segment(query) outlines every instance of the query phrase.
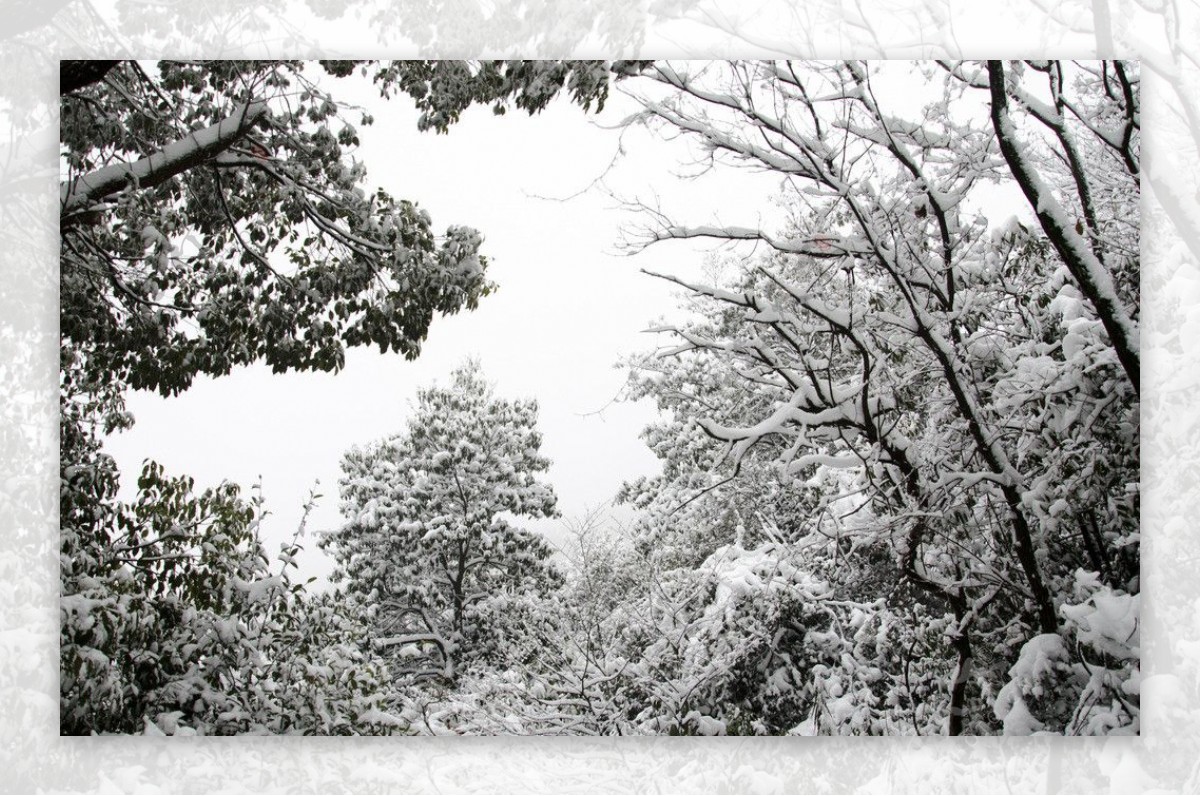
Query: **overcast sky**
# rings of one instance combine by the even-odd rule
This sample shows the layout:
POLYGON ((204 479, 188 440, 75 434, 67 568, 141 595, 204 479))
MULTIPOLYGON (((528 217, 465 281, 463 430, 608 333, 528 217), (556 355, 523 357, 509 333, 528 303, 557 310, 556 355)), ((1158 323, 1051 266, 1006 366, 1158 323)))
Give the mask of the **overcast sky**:
MULTIPOLYGON (((643 333, 653 319, 672 313, 677 303, 671 285, 640 273, 641 268, 690 276, 702 274, 708 247, 687 242, 662 243, 634 257, 620 252, 621 231, 639 222, 597 180, 621 197, 659 203, 691 222, 755 222, 759 208, 769 205, 772 184, 759 178, 712 175, 698 182, 677 177, 689 154, 679 142, 663 143, 639 127, 622 136, 615 126, 637 108, 628 97, 614 96, 599 116, 560 101, 533 119, 516 110, 497 118, 486 108, 473 108, 446 136, 416 131, 416 113, 406 96, 383 102, 369 86, 332 81, 334 95, 363 103, 377 120, 360 131, 362 146, 355 156, 367 164, 369 181, 428 209, 438 232, 450 225, 472 225, 484 234, 490 276, 500 287, 473 312, 435 319, 422 355, 415 361, 369 349, 351 349, 342 373, 272 375, 267 367, 242 368, 221 379, 199 378, 187 392, 167 400, 146 392, 129 397, 136 427, 109 439, 108 448, 122 469, 126 497, 145 457, 157 460, 173 474, 190 474, 201 489, 227 479, 248 488, 260 478, 269 513, 262 535, 272 556, 293 534, 313 485, 323 496, 310 518, 299 563, 302 577, 327 575, 333 566, 316 547, 314 531, 339 524, 337 488, 343 451, 402 430, 417 388, 441 381, 468 356, 477 356, 502 397, 536 396, 545 451, 554 463, 547 476, 558 493, 565 520, 608 502, 623 480, 659 471, 657 463, 638 436, 655 411, 649 404, 613 403, 627 376, 615 366, 625 356, 656 347, 656 336, 643 333)), ((530 523, 560 540, 562 520, 530 523)))

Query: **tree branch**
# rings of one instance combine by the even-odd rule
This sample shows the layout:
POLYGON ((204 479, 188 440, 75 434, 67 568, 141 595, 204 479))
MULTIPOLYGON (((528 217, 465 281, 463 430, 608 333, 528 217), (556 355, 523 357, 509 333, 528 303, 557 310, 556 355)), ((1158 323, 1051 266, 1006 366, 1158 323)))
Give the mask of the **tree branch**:
POLYGON ((1131 319, 1117 294, 1111 276, 1096 257, 1086 242, 1074 229, 1065 211, 1024 155, 1008 110, 1003 65, 1001 61, 988 61, 992 105, 991 113, 994 130, 1003 155, 1050 241, 1084 294, 1095 308, 1121 363, 1136 393, 1140 396, 1140 361, 1137 324, 1131 319))
POLYGON ((179 174, 213 159, 243 137, 267 112, 267 105, 261 101, 242 105, 229 116, 210 126, 193 132, 183 138, 140 160, 103 167, 80 177, 62 186, 60 204, 60 229, 67 229, 79 222, 84 214, 99 200, 116 193, 131 184, 138 188, 153 188, 179 174))

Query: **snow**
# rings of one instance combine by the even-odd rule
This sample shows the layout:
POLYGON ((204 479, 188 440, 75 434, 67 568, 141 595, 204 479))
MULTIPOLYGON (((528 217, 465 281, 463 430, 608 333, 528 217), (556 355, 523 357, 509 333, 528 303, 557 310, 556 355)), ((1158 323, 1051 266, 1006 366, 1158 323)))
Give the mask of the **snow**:
POLYGON ((859 468, 863 465, 862 459, 857 456, 851 455, 836 456, 824 454, 805 454, 792 461, 787 468, 789 473, 795 473, 814 465, 831 469, 859 468))
POLYGON ((233 581, 236 588, 245 593, 247 601, 252 604, 267 600, 284 587, 283 578, 279 575, 273 575, 249 582, 235 577, 233 581))
POLYGON ((725 735, 727 730, 726 722, 693 710, 686 714, 683 720, 683 724, 692 728, 698 735, 709 736, 725 735))
POLYGON ((191 166, 198 158, 203 160, 223 151, 239 138, 255 123, 267 113, 267 105, 263 101, 244 104, 229 116, 206 128, 194 131, 178 141, 168 145, 160 151, 132 163, 119 163, 103 167, 61 186, 60 213, 65 220, 80 211, 85 210, 99 199, 112 194, 129 184, 150 186, 165 180, 191 166))
POLYGON ((1021 696, 1017 694, 1012 696, 1012 700, 1006 710, 997 708, 997 716, 1003 720, 1003 734, 1007 736, 1030 736, 1043 729, 1044 725, 1033 716, 1021 696))
POLYGON ((1064 641, 1058 634, 1042 634, 1033 637, 1023 645, 1017 661, 1009 670, 1010 681, 998 692, 994 705, 995 714, 1004 724, 1004 735, 1030 735, 1043 729, 1043 724, 1032 715, 1026 702, 1026 696, 1040 697, 1044 695, 1044 684, 1051 681, 1069 657, 1064 641))
MULTIPOLYGON (((1021 678, 1032 681, 1038 681, 1054 672, 1056 664, 1069 658, 1062 636, 1056 634, 1040 634, 1032 638, 1023 646, 1018 660, 1009 671, 1010 677, 1014 679, 1021 678)), ((1041 694, 1040 687, 1035 685, 1032 689, 1033 694, 1041 694)))
POLYGON ((403 727, 409 724, 399 717, 392 714, 376 708, 372 708, 361 713, 357 718, 357 722, 363 724, 376 724, 395 727, 403 727))
POLYGON ((723 546, 716 551, 699 567, 698 572, 712 578, 716 585, 716 594, 710 605, 709 611, 725 611, 730 603, 745 598, 753 598, 764 592, 801 592, 814 601, 828 594, 829 588, 781 557, 779 549, 771 542, 759 547, 747 550, 736 544, 723 546))
POLYGON ((1106 586, 1100 589, 1084 602, 1077 605, 1064 605, 1060 610, 1065 617, 1076 626, 1079 640, 1097 650, 1120 660, 1137 660, 1140 656, 1140 595, 1120 593, 1106 586))

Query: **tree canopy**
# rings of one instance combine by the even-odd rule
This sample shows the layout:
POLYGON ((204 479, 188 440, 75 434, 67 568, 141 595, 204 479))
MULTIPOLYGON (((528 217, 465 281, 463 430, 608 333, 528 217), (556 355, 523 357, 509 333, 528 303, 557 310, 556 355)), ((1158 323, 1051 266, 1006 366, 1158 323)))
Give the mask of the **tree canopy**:
POLYGON ((339 370, 347 347, 371 344, 415 358, 433 317, 472 308, 491 288, 477 230, 449 225, 441 235, 416 201, 397 198, 383 187, 368 189, 366 166, 354 157, 359 128, 374 122, 370 112, 340 104, 327 84, 359 72, 371 78, 383 96, 407 95, 421 108, 420 128, 445 132, 472 103, 490 104, 498 114, 511 105, 535 114, 562 90, 585 108, 604 105, 611 77, 633 68, 622 62, 462 62, 246 61, 64 62, 61 74, 61 306, 63 350, 83 359, 88 369, 129 387, 173 394, 187 388, 196 374, 223 375, 235 366, 263 360, 275 370, 339 370))
POLYGON ((643 204, 632 250, 697 238, 721 243, 704 280, 654 273, 682 290, 682 307, 653 328, 664 344, 627 360, 630 400, 651 399, 662 414, 643 434, 663 472, 626 483, 616 498, 635 512, 625 529, 588 517, 560 568, 547 542, 515 521, 557 516, 533 400, 498 399, 474 362, 419 393, 404 431, 344 455, 341 526, 321 543, 337 559, 340 593, 311 597, 287 575, 297 546, 284 546, 275 572, 255 535, 261 507, 228 484, 201 494, 148 462, 136 501, 121 503, 100 433, 128 423, 121 392, 131 387, 178 393, 196 377, 262 359, 276 370, 339 369, 346 346, 369 344, 415 357, 433 315, 471 307, 490 290, 478 232, 453 227, 439 237, 419 207, 366 186, 348 113, 370 114, 338 105, 301 62, 163 63, 153 79, 138 62, 66 64, 63 71, 63 725, 68 731, 311 732, 686 734, 1130 734, 1140 731, 1139 326, 1140 76, 1130 62, 987 61, 914 64, 759 62, 337 62, 319 64, 328 79, 366 74, 384 94, 415 99, 424 129, 445 133, 473 103, 535 112, 563 91, 584 108, 601 105, 618 77, 642 111, 625 120, 687 143, 710 169, 745 169, 776 178, 776 219, 749 225, 679 218, 643 204), (305 699, 278 696, 303 680, 305 699))

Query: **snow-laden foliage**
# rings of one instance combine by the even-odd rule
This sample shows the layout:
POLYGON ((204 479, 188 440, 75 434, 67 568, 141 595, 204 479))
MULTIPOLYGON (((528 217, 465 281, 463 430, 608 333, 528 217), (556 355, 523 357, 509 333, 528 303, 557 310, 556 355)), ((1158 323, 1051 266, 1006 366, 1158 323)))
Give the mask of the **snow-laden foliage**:
MULTIPOLYGON (((924 651, 949 663, 948 686, 928 696, 952 733, 1036 728, 1085 733, 1100 708, 1113 726, 1136 722, 1136 694, 1115 700, 1114 689, 1130 672, 1090 678, 1036 724, 1013 717, 1024 668, 1016 665, 1032 637, 1077 638, 1079 646, 1043 644, 1066 667, 1093 666, 1084 647, 1103 637, 1079 624, 1073 605, 1077 569, 1092 571, 1113 594, 1136 595, 1138 587, 1137 72, 1131 64, 943 64, 908 70, 855 63, 656 66, 650 74, 661 90, 642 94, 647 123, 690 136, 715 165, 749 166, 786 175, 781 202, 790 216, 780 229, 679 225, 654 212, 648 241, 693 237, 755 241, 765 253, 726 263, 723 279, 712 286, 675 279, 690 295, 691 319, 659 328, 676 341, 635 366, 635 397, 651 396, 670 414, 646 438, 665 464, 663 477, 627 486, 624 498, 648 509, 639 534, 656 556, 691 566, 725 546, 780 542, 804 549, 805 569, 828 581, 839 598, 881 599, 883 609, 942 632, 942 642, 924 651), (1011 187, 1028 205, 995 212, 985 187, 1011 187), (928 100, 919 110, 878 88, 900 82, 928 100)), ((1136 613, 1136 601, 1099 600, 1136 613)), ((893 678, 907 657, 892 656, 893 678)))
POLYGON ((340 370, 347 346, 374 345, 415 357, 434 315, 473 308, 490 290, 479 232, 457 225, 436 234, 430 216, 417 204, 368 185, 366 166, 355 158, 359 128, 374 122, 367 110, 340 104, 328 83, 359 73, 374 80, 383 95, 407 94, 425 111, 419 125, 445 131, 471 103, 486 103, 500 113, 511 103, 533 114, 563 90, 584 107, 603 106, 611 78, 637 66, 623 62, 392 62, 164 61, 152 66, 129 62, 64 62, 61 109, 62 337, 88 353, 89 366, 128 386, 173 394, 187 388, 196 374, 223 375, 236 365, 265 360, 275 370, 340 370))
POLYGON ((1140 727, 1140 598, 1102 584, 1097 574, 1079 570, 1076 574, 1075 599, 1060 608, 1066 620, 1063 634, 1043 634, 1030 639, 1021 649, 1018 659, 1008 671, 1009 681, 998 693, 995 705, 996 717, 1003 721, 1005 734, 1026 735, 1035 733, 1081 735, 1137 734, 1140 727), (1076 651, 1072 654, 1067 644, 1073 644, 1076 651))
MULTIPOLYGON (((102 447, 102 437, 134 422, 123 401, 127 389, 153 389, 167 396, 187 389, 197 374, 222 376, 238 365, 264 361, 276 371, 341 369, 346 347, 370 344, 416 357, 433 315, 472 308, 490 290, 479 232, 454 225, 438 236, 420 206, 367 184, 365 166, 354 157, 359 127, 373 123, 369 112, 339 103, 327 85, 356 72, 373 79, 383 95, 405 94, 426 110, 420 125, 443 131, 472 102, 537 112, 562 90, 583 107, 603 105, 611 77, 635 67, 610 62, 425 62, 165 61, 65 61, 61 69, 61 323, 62 732, 389 733, 404 723, 379 707, 391 693, 385 668, 344 606, 308 596, 288 576, 297 547, 286 547, 273 565, 257 543, 262 507, 228 483, 196 495, 190 478, 171 478, 148 461, 131 504, 117 502, 118 474, 102 447)), ((472 611, 504 612, 504 595, 468 596, 472 611)), ((497 519, 496 537, 512 538, 497 519)))
POLYGON ((169 478, 158 464, 147 462, 138 483, 137 497, 129 504, 116 501, 116 467, 85 427, 64 423, 61 524, 61 731, 65 734, 118 733, 178 734, 235 734, 256 733, 357 734, 381 731, 372 714, 385 691, 386 669, 361 651, 361 631, 330 601, 307 598, 289 574, 299 543, 285 546, 273 563, 259 542, 256 528, 263 514, 259 498, 242 499, 236 486, 225 484, 196 495, 190 478, 169 478))
POLYGON ((162 65, 158 84, 132 64, 64 68, 64 169, 64 305, 63 400, 63 724, 65 732, 521 734, 1132 734, 1140 731, 1140 606, 1138 510, 1140 81, 1134 63, 991 62, 865 63, 325 62, 333 77, 365 68, 386 95, 406 93, 422 108, 422 127, 443 131, 473 102, 536 111, 562 90, 583 106, 603 103, 614 72, 644 108, 628 121, 689 141, 711 168, 738 167, 780 176, 777 219, 756 226, 682 223, 648 206, 641 245, 701 237, 748 249, 713 257, 706 281, 659 275, 683 288, 682 310, 657 326, 664 347, 629 359, 631 399, 652 399, 663 413, 644 435, 663 472, 627 483, 616 497, 636 513, 619 531, 594 514, 579 523, 558 567, 546 541, 515 522, 557 514, 532 401, 498 399, 473 362, 419 394, 404 431, 344 455, 341 525, 321 540, 337 561, 338 592, 314 599, 287 577, 292 546, 272 565, 256 540, 261 507, 227 485, 200 494, 148 463, 135 501, 116 502, 116 474, 97 440, 131 422, 120 397, 126 385, 183 390, 193 376, 261 358, 281 368, 338 368, 343 345, 372 342, 413 355, 433 310, 452 311, 487 291, 474 232, 434 238, 416 207, 360 192, 361 168, 341 160, 355 133, 299 64, 162 65), (163 109, 188 108, 186 130, 147 111, 93 141, 83 116, 156 89, 163 109), (370 294, 350 299, 344 280, 357 273, 370 294), (290 273, 277 272, 270 256, 292 248, 290 273), (292 333, 326 311, 317 333, 292 333))
POLYGON ((457 226, 436 237, 429 216, 415 204, 366 187, 366 170, 351 154, 358 141, 355 125, 371 123, 365 111, 350 117, 300 62, 160 62, 154 75, 134 61, 116 64, 100 79, 66 93, 62 100, 62 336, 88 352, 90 365, 129 386, 171 394, 187 388, 196 373, 223 375, 236 365, 265 359, 275 370, 341 368, 345 346, 372 344, 415 357, 433 315, 471 307, 488 291, 478 232, 457 226))
POLYGON ((345 454, 340 485, 346 525, 322 538, 321 544, 339 563, 333 579, 364 605, 376 628, 375 645, 388 649, 399 670, 418 676, 437 674, 453 681, 458 662, 502 657, 513 643, 524 597, 554 589, 560 578, 547 560, 552 551, 540 536, 511 524, 509 517, 554 517, 556 500, 553 490, 538 477, 551 464, 539 451, 542 437, 536 428, 537 402, 497 398, 474 361, 455 370, 449 385, 420 390, 405 432, 345 454))

